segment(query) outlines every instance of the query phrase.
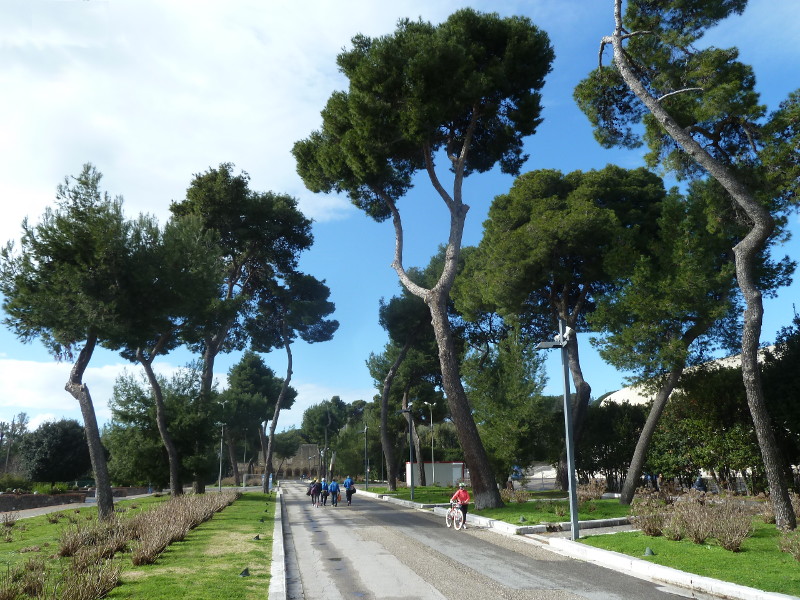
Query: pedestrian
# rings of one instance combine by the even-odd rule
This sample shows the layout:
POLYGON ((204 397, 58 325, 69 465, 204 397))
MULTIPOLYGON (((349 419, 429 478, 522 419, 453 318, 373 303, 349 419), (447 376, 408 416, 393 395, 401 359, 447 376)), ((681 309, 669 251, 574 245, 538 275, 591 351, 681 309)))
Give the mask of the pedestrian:
POLYGON ((462 529, 467 529, 467 520, 468 504, 470 500, 470 496, 466 489, 465 483, 461 482, 458 485, 458 489, 451 498, 451 502, 458 502, 464 518, 462 529))
POLYGON ((329 493, 329 485, 325 478, 322 478, 321 489, 322 505, 326 507, 329 493))
POLYGON ((353 480, 349 474, 344 481, 343 484, 346 494, 347 505, 351 505, 351 500, 354 488, 353 484, 353 480))
POLYGON ((332 506, 337 507, 340 493, 340 486, 333 477, 329 485, 329 492, 332 504, 332 506))
POLYGON ((315 479, 314 480, 312 486, 311 493, 312 503, 315 507, 319 507, 319 502, 321 490, 321 483, 315 479))

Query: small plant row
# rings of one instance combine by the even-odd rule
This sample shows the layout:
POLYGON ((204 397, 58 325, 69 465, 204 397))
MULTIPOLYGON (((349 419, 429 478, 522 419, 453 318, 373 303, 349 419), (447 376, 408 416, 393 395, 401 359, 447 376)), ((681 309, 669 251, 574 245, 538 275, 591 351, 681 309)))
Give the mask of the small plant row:
MULTIPOLYGON (((125 509, 119 509, 113 518, 100 521, 95 520, 83 522, 69 518, 70 524, 60 535, 56 558, 67 559, 56 566, 51 566, 41 557, 32 558, 0 575, 0 600, 19 600, 23 598, 42 600, 95 600, 103 597, 119 584, 121 562, 112 560, 121 553, 129 552, 132 565, 152 564, 171 542, 183 540, 190 530, 208 520, 216 513, 228 506, 241 496, 240 492, 231 490, 216 494, 190 495, 174 498, 152 509, 124 517, 125 509)), ((56 517, 49 522, 58 522, 56 517)))
MULTIPOLYGON (((592 479, 588 484, 578 484, 576 491, 577 501, 582 505, 591 500, 596 500, 601 499, 606 490, 606 483, 604 480, 592 479)), ((525 503, 534 498, 533 493, 523 490, 513 490, 505 488, 500 490, 501 499, 506 503, 525 503)))
MULTIPOLYGON (((697 544, 703 544, 708 539, 715 539, 722 548, 738 553, 744 540, 752 535, 754 517, 761 516, 765 522, 770 523, 771 504, 767 501, 764 506, 732 497, 711 495, 693 489, 679 497, 662 492, 641 488, 637 492, 630 510, 631 522, 647 536, 662 536, 673 541, 688 539, 697 544)), ((790 553, 800 561, 800 536, 795 532, 783 532, 780 543, 782 550, 790 553)), ((793 503, 796 513, 800 508, 800 495, 794 494, 793 503)), ((771 520, 774 524, 774 513, 771 520)))

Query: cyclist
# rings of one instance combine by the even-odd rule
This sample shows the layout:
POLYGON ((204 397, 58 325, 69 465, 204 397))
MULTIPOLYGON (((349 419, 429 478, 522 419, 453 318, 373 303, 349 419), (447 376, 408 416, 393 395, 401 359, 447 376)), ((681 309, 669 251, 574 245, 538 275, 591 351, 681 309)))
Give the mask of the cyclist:
POLYGON ((467 529, 467 520, 468 504, 470 500, 470 496, 466 489, 465 483, 461 481, 458 485, 458 489, 451 498, 451 502, 458 502, 464 518, 463 529, 467 529))

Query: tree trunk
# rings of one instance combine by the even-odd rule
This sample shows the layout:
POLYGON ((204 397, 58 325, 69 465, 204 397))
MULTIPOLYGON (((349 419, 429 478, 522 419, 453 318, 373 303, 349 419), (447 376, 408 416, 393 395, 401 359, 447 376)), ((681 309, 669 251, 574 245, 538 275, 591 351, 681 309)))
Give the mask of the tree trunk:
POLYGON ((493 471, 481 440, 460 378, 457 354, 454 347, 447 312, 447 296, 441 295, 429 303, 436 338, 438 343, 443 385, 447 398, 450 411, 464 455, 464 459, 469 471, 476 509, 502 507, 503 503, 500 497, 493 471))
POLYGON ((640 479, 649 446, 668 399, 676 385, 684 369, 683 365, 675 367, 669 374, 667 379, 663 386, 659 389, 637 443, 622 489, 619 503, 629 505, 632 501, 640 479))
POLYGON ((156 409, 156 419, 159 432, 168 456, 170 492, 173 498, 183 494, 183 488, 179 473, 180 461, 177 451, 168 429, 162 390, 153 370, 152 365, 152 359, 158 352, 153 352, 149 360, 145 358, 144 354, 139 348, 136 355, 138 360, 143 366, 152 390, 156 409))
POLYGON ((380 427, 381 437, 381 444, 387 472, 387 485, 389 491, 395 491, 398 472, 394 454, 394 447, 389 436, 388 429, 388 406, 390 390, 394 379, 411 346, 411 342, 408 340, 401 350, 398 356, 390 368, 384 380, 381 396, 381 423, 380 427))
POLYGON ((71 371, 70 376, 64 388, 78 401, 82 413, 89 452, 95 480, 96 498, 99 520, 106 520, 114 517, 113 496, 106 461, 105 450, 101 442, 99 430, 89 388, 81 380, 92 356, 97 340, 96 335, 90 334, 71 371))
POLYGON ((274 442, 276 428, 280 411, 281 403, 283 402, 291 381, 293 364, 291 348, 287 332, 285 326, 283 327, 284 341, 284 346, 287 356, 287 373, 285 378, 275 406, 274 412, 270 426, 269 438, 265 456, 265 477, 262 490, 266 493, 268 490, 268 481, 269 477, 273 472, 272 457, 274 442))
MULTIPOLYGON (((569 400, 572 404, 573 444, 577 447, 584 428, 586 415, 591 397, 591 386, 584 380, 580 363, 577 338, 573 335, 567 342, 568 366, 576 392, 569 400)), ((568 490, 568 481, 566 447, 560 457, 556 472, 556 486, 563 490, 568 490)), ((564 322, 569 324, 574 329, 575 325, 564 318, 564 322)))
POLYGON ((236 440, 230 432, 230 428, 225 428, 224 435, 225 443, 227 447, 229 464, 230 463, 234 479, 234 485, 238 488, 241 484, 241 476, 238 467, 238 463, 235 451, 236 450, 235 445, 236 440))
POLYGON ((762 294, 758 288, 754 265, 774 228, 774 219, 726 165, 712 157, 688 132, 677 123, 656 98, 651 95, 638 78, 624 50, 621 0, 614 0, 615 16, 615 31, 613 36, 603 39, 613 45, 614 61, 625 82, 677 144, 715 179, 719 182, 752 222, 751 230, 734 248, 737 281, 746 303, 742 341, 741 365, 747 400, 762 455, 776 518, 776 526, 780 529, 796 529, 796 520, 784 475, 783 462, 774 434, 764 398, 757 358, 763 314, 762 294))
POLYGON ((269 444, 266 432, 267 420, 262 423, 259 423, 259 436, 262 454, 265 461, 263 474, 264 474, 262 482, 262 491, 266 493, 268 484, 267 479, 267 465, 266 460, 269 444))
POLYGON ((427 486, 424 465, 424 461, 422 457, 421 446, 416 424, 411 417, 411 429, 416 461, 418 472, 420 486, 427 486))

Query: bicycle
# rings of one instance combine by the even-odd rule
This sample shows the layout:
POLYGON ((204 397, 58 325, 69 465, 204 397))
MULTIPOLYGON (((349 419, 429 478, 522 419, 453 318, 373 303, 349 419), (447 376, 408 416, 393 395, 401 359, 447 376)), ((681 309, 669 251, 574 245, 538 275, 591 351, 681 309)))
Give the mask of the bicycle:
POLYGON ((464 516, 461 510, 461 504, 457 502, 451 502, 450 507, 447 511, 445 517, 446 525, 449 529, 452 525, 456 530, 460 530, 463 526, 464 522, 464 516))

